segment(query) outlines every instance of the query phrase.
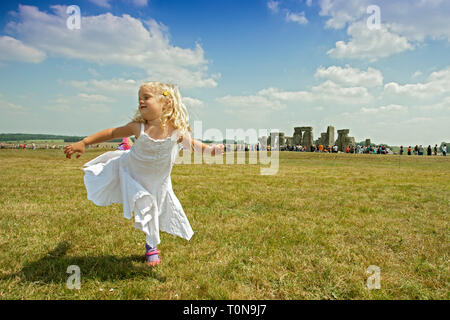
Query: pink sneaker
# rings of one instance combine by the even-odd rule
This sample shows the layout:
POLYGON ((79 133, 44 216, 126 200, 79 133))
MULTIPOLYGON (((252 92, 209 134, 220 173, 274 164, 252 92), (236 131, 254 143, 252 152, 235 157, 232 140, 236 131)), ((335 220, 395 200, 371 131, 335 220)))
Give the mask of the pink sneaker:
POLYGON ((146 244, 146 264, 153 267, 154 266, 161 263, 161 259, 159 255, 160 253, 160 251, 155 248, 153 248, 146 244))

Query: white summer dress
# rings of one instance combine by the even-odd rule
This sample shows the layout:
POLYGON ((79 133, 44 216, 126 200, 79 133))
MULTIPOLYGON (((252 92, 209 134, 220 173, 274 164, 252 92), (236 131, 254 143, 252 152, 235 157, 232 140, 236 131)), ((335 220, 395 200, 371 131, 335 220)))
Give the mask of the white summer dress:
POLYGON ((107 206, 113 203, 123 203, 123 216, 128 219, 132 218, 134 212, 135 221, 134 226, 146 234, 146 242, 153 247, 160 243, 159 230, 175 235, 188 240, 192 237, 193 232, 185 213, 179 201, 173 192, 170 174, 181 146, 177 143, 178 137, 178 130, 174 131, 171 136, 165 139, 153 139, 144 132, 144 124, 141 124, 140 135, 130 150, 107 152, 84 164, 84 180, 87 191, 87 199, 99 206, 107 206))

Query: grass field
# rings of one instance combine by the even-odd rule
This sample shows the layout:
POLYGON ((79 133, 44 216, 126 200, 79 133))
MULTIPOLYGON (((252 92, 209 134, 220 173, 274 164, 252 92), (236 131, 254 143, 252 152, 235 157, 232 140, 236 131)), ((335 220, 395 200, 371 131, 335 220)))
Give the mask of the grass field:
POLYGON ((450 157, 333 154, 281 153, 279 173, 272 176, 260 176, 260 165, 175 165, 172 174, 174 190, 183 206, 195 233, 189 242, 161 232, 161 249, 162 264, 152 270, 144 264, 144 234, 132 227, 132 221, 122 218, 122 206, 97 207, 87 200, 81 165, 106 150, 90 150, 77 160, 65 158, 62 150, 0 150, 0 211, 0 299, 450 299, 449 244, 450 157), (78 265, 81 271, 81 290, 71 290, 66 286, 68 265, 78 265), (365 272, 370 265, 377 265, 381 271, 380 289, 369 290, 366 284, 369 275, 365 272))

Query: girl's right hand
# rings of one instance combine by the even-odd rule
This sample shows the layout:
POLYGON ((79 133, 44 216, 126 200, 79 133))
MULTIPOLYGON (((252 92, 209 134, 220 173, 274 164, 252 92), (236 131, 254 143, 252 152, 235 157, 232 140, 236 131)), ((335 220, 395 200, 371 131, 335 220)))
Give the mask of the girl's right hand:
POLYGON ((220 145, 213 145, 211 148, 210 146, 211 150, 211 155, 213 156, 217 155, 221 155, 224 154, 224 145, 222 144, 218 144, 220 145))
POLYGON ((72 144, 69 145, 64 148, 64 153, 66 154, 66 158, 71 159, 72 154, 77 153, 76 159, 77 158, 79 158, 85 151, 85 144, 83 141, 79 141, 79 142, 72 144))

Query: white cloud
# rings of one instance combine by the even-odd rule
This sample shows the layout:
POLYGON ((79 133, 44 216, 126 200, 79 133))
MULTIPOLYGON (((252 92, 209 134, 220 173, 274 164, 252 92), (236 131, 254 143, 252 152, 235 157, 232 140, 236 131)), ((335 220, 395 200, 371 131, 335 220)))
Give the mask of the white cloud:
POLYGON ((148 4, 148 0, 133 0, 133 4, 136 6, 140 7, 147 6, 148 4))
POLYGON ((303 90, 295 91, 284 91, 276 88, 272 88, 263 89, 258 92, 258 96, 264 96, 272 101, 276 101, 310 103, 308 104, 315 103, 335 105, 335 104, 346 105, 362 104, 367 103, 373 100, 373 97, 365 87, 358 86, 348 87, 344 87, 332 81, 328 80, 314 87, 312 87, 310 91, 303 90))
POLYGON ((425 100, 432 101, 443 96, 450 96, 450 67, 431 73, 428 78, 428 81, 424 83, 407 84, 403 85, 393 82, 387 83, 384 87, 384 93, 386 97, 409 98, 413 99, 417 102, 425 100))
POLYGON ((108 80, 102 80, 92 79, 85 81, 78 81, 74 80, 67 83, 69 85, 84 91, 93 92, 99 92, 112 94, 119 95, 127 95, 136 96, 139 89, 140 85, 147 81, 137 81, 133 79, 116 78, 108 80))
POLYGON ((346 26, 347 23, 353 22, 359 19, 366 13, 366 9, 370 2, 366 0, 319 0, 319 5, 321 9, 318 15, 325 16, 330 16, 326 23, 326 27, 329 28, 340 29, 346 26))
POLYGON ((207 75, 208 62, 205 58, 203 48, 197 43, 193 49, 186 49, 170 44, 168 28, 152 19, 146 21, 145 25, 139 20, 128 15, 115 16, 110 13, 103 14, 96 16, 82 16, 81 30, 69 30, 66 26, 67 17, 64 6, 52 6, 54 14, 43 12, 32 6, 19 5, 16 20, 8 23, 6 28, 8 32, 13 33, 24 43, 56 56, 83 60, 97 63, 101 65, 112 64, 117 64, 139 68, 146 71, 149 77, 164 82, 173 82, 184 87, 216 87, 219 75, 207 75))
POLYGON ((385 25, 382 25, 380 29, 369 29, 364 23, 358 22, 360 23, 353 23, 348 27, 347 32, 351 38, 348 42, 340 41, 336 42, 336 47, 326 53, 334 58, 343 59, 367 59, 373 62, 381 58, 387 57, 394 54, 413 49, 413 45, 409 43, 406 38, 389 31, 385 25))
POLYGON ((289 12, 286 12, 286 16, 285 17, 286 21, 291 22, 295 22, 299 24, 307 24, 308 22, 307 18, 305 17, 305 13, 303 12, 299 13, 295 13, 291 12, 287 11, 289 12))
POLYGON ((421 124, 425 122, 429 122, 433 121, 433 118, 429 117, 415 117, 413 118, 404 120, 402 123, 405 124, 421 124))
MULTIPOLYGON (((119 97, 124 95, 128 96, 137 97, 139 87, 144 83, 149 81, 145 79, 138 80, 119 78, 114 78, 116 79, 104 80, 91 79, 86 81, 77 81, 73 80, 66 83, 69 85, 83 91, 91 93, 92 94, 82 93, 78 94, 78 98, 88 101, 92 103, 96 102, 101 103, 112 102, 116 101, 113 97, 119 97)), ((198 99, 190 97, 183 97, 183 101, 188 108, 194 108, 198 109, 204 107, 204 102, 198 99)))
POLYGON ((110 113, 111 111, 111 110, 107 105, 100 103, 91 103, 93 104, 85 105, 81 106, 80 110, 83 112, 96 113, 110 113))
POLYGON ((337 66, 331 66, 327 68, 319 67, 316 72, 315 75, 316 78, 322 78, 330 80, 334 82, 343 86, 362 86, 368 88, 376 87, 383 84, 383 77, 380 71, 370 67, 365 71, 355 68, 353 68, 348 65, 344 68, 337 66))
POLYGON ((101 95, 97 94, 92 94, 80 93, 74 96, 69 96, 59 95, 59 97, 50 102, 43 107, 44 110, 56 112, 83 112, 106 113, 112 111, 108 105, 116 101, 115 99, 101 95))
POLYGON ((357 104, 366 103, 370 102, 373 98, 367 89, 367 88, 359 86, 351 87, 343 87, 337 84, 332 81, 328 80, 323 83, 317 86, 312 88, 311 92, 313 93, 314 101, 330 104, 357 104))
POLYGON ((44 110, 56 112, 66 112, 70 110, 70 106, 67 104, 55 104, 53 105, 45 105, 43 108, 44 110))
POLYGON ((330 28, 339 29, 358 21, 366 22, 370 15, 366 12, 369 5, 378 5, 380 8, 382 23, 390 26, 391 31, 401 36, 405 37, 410 41, 422 41, 427 37, 434 39, 446 39, 450 41, 450 19, 448 19, 450 12, 450 1, 436 0, 404 0, 400 1, 384 0, 320 0, 319 5, 321 9, 319 15, 329 17, 325 25, 330 28))
POLYGON ((271 87, 268 88, 260 90, 257 94, 260 96, 264 96, 273 99, 288 102, 301 101, 308 102, 312 101, 313 98, 311 93, 307 91, 299 90, 301 91, 283 91, 279 89, 271 87))
POLYGON ((88 71, 92 76, 96 77, 100 76, 100 73, 96 70, 92 68, 90 68, 89 66, 88 71))
MULTIPOLYGON (((111 8, 111 3, 110 5, 111 0, 89 0, 90 2, 95 4, 98 6, 109 9, 111 8)), ((126 2, 130 3, 130 2, 134 5, 138 7, 143 7, 148 5, 148 0, 126 0, 126 2)))
POLYGON ((382 114, 389 115, 393 112, 404 112, 408 110, 408 107, 406 106, 391 104, 392 105, 383 106, 372 108, 367 108, 365 107, 361 108, 360 112, 366 114, 382 114))
POLYGON ((415 98, 428 98, 432 94, 434 94, 430 91, 431 83, 421 84, 423 83, 411 84, 401 85, 395 82, 389 82, 384 87, 384 93, 387 95, 398 95, 407 96, 415 98))
POLYGON ((46 54, 42 51, 31 46, 23 44, 20 40, 7 36, 0 36, 0 60, 15 61, 34 63, 40 63, 46 58, 46 54))
POLYGON ((91 2, 101 7, 106 8, 111 8, 111 6, 109 2, 111 0, 88 0, 91 2))
POLYGON ((273 1, 271 0, 267 2, 267 6, 271 12, 276 13, 278 13, 279 9, 279 2, 277 1, 273 1))
POLYGON ((81 93, 77 95, 81 100, 92 103, 99 103, 114 102, 115 100, 115 99, 98 94, 91 94, 81 93))
POLYGON ((413 73, 412 77, 414 78, 418 77, 422 75, 422 72, 421 71, 417 71, 413 73))
MULTIPOLYGON (((132 79, 116 78, 117 79, 103 80, 91 79, 87 81, 69 81, 67 84, 80 90, 92 93, 93 94, 83 93, 77 95, 77 99, 91 103, 110 103, 116 101, 112 96, 122 96, 124 95, 137 97, 138 89, 147 80, 143 79, 138 81, 132 79), (98 94, 99 92, 105 95, 98 94)), ((198 99, 190 97, 183 97, 183 101, 188 108, 194 108, 199 109, 204 107, 204 102, 198 99)))
POLYGON ((3 112, 22 113, 26 111, 26 109, 21 105, 7 101, 4 97, 2 93, 0 93, 0 109, 3 112))
POLYGON ((285 106, 279 101, 265 97, 257 95, 243 96, 232 96, 228 95, 223 97, 217 98, 216 101, 231 108, 242 108, 253 109, 256 111, 268 108, 274 110, 279 110, 284 108, 285 106))
POLYGON ((189 97, 183 97, 182 99, 184 104, 189 108, 190 107, 196 108, 200 108, 204 106, 204 102, 198 99, 193 98, 189 97))
POLYGON ((428 38, 433 40, 442 39, 450 40, 450 1, 430 0, 404 0, 400 1, 384 0, 319 0, 320 16, 330 17, 325 24, 327 28, 340 29, 348 26, 347 32, 350 37, 348 41, 338 41, 333 49, 329 50, 328 54, 335 58, 366 59, 372 62, 391 55, 413 49, 428 38), (372 18, 373 12, 368 13, 367 8, 373 4, 380 8, 381 28, 370 30, 367 26, 367 21, 372 18))
POLYGON ((216 99, 217 102, 230 107, 237 107, 258 110, 258 109, 279 110, 286 108, 286 105, 292 103, 300 103, 303 105, 316 105, 314 108, 319 111, 324 109, 323 105, 339 105, 343 106, 354 105, 361 105, 369 103, 373 101, 373 97, 365 86, 360 86, 363 84, 369 87, 382 84, 382 74, 377 70, 369 68, 367 72, 348 67, 344 69, 338 67, 325 69, 319 68, 316 73, 319 78, 333 79, 341 83, 338 83, 328 80, 308 90, 287 91, 272 87, 259 90, 256 94, 245 96, 231 96, 229 95, 216 99), (344 79, 345 76, 349 76, 349 79, 344 79))
POLYGON ((439 143, 444 140, 449 136, 447 126, 450 119, 449 114, 424 114, 419 110, 402 105, 394 106, 387 105, 382 107, 369 107, 358 110, 331 115, 325 114, 324 123, 331 123, 337 128, 350 128, 350 136, 354 136, 357 142, 370 137, 373 143, 386 143, 394 145, 410 145, 421 144, 425 145, 439 143))
MULTIPOLYGON (((338 126, 351 128, 355 136, 373 138, 372 141, 385 142, 396 144, 425 144, 438 143, 449 136, 448 124, 450 120, 450 66, 443 69, 433 72, 427 76, 427 80, 420 83, 407 83, 401 84, 394 82, 385 84, 383 93, 367 104, 355 110, 349 109, 342 113, 327 113, 325 120, 338 126), (414 130, 411 130, 411 125, 414 125, 414 130)), ((379 88, 373 88, 375 92, 379 88)))
POLYGON ((448 1, 435 2, 433 5, 429 0, 428 3, 402 3, 403 8, 393 9, 385 16, 391 21, 392 29, 393 31, 402 35, 411 40, 420 41, 424 41, 427 37, 434 40, 443 39, 450 41, 450 21, 448 18, 450 14, 450 2, 448 1), (396 10, 407 10, 408 14, 402 14, 396 10))
POLYGON ((281 10, 284 14, 284 18, 286 22, 294 22, 303 25, 308 23, 308 19, 305 17, 305 13, 303 12, 296 13, 291 11, 291 10, 284 8, 280 8, 280 1, 274 1, 270 0, 267 2, 267 6, 272 13, 275 14, 279 13, 281 10))
POLYGON ((419 109, 429 112, 430 111, 436 111, 443 112, 447 111, 450 112, 450 96, 447 96, 442 100, 437 103, 433 104, 428 104, 419 106, 419 109))
MULTIPOLYGON (((450 80, 450 67, 447 67, 447 68, 437 71, 431 73, 428 79, 430 80, 428 81, 439 82, 444 82, 448 84, 450 80)), ((449 88, 448 85, 447 88, 449 88)))
POLYGON ((25 111, 24 107, 20 105, 12 103, 9 103, 4 101, 0 101, 0 109, 2 109, 6 111, 25 111))

